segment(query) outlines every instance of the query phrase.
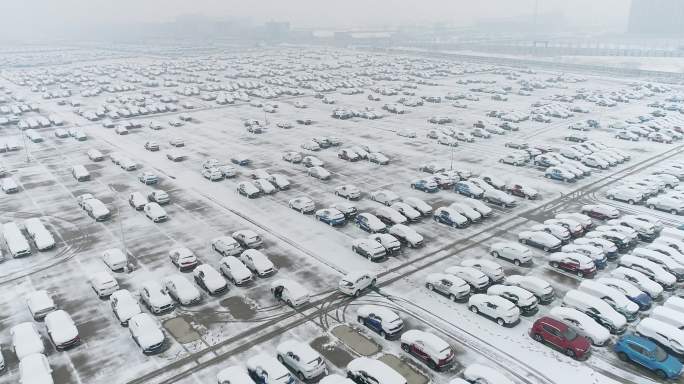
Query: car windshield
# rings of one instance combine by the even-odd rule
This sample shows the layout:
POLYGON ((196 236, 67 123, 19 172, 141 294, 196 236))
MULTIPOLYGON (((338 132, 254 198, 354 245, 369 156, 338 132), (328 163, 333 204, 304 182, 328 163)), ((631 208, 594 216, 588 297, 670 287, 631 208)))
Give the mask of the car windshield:
POLYGON ((653 354, 653 355, 657 361, 661 362, 666 360, 668 357, 668 356, 667 352, 660 347, 656 346, 656 348, 653 354))
POLYGON ((574 340, 578 336, 576 332, 573 329, 569 328, 564 332, 564 336, 566 340, 574 340))

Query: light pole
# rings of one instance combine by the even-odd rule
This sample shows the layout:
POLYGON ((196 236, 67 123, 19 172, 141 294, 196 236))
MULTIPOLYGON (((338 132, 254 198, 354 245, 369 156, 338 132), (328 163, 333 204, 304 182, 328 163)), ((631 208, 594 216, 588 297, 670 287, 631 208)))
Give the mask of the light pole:
POLYGON ((125 256, 127 261, 125 266, 126 272, 130 272, 128 265, 128 255, 123 228, 122 218, 118 201, 118 196, 115 189, 112 184, 108 184, 108 187, 112 193, 114 197, 113 202, 116 208, 118 221, 119 225, 120 234, 120 238, 122 243, 122 251, 125 256))

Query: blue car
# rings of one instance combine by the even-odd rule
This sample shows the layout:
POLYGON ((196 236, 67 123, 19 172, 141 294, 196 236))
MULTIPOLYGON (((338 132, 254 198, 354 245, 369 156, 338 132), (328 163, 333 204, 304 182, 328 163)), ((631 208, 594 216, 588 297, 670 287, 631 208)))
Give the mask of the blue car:
POLYGON ((318 220, 322 222, 331 226, 340 226, 346 224, 346 218, 344 214, 340 211, 336 209, 323 209, 316 211, 315 216, 318 220))
POLYGON ((424 192, 431 193, 438 192, 439 188, 436 182, 429 180, 424 179, 420 179, 411 183, 410 186, 412 189, 416 189, 424 192))
POLYGON ((652 300, 650 296, 646 293, 642 293, 636 296, 627 296, 627 298, 638 305, 640 311, 644 311, 649 310, 652 304, 652 300))
POLYGON ((633 362, 646 368, 653 372, 662 379, 676 379, 681 375, 682 367, 682 363, 651 341, 645 338, 634 335, 625 335, 616 342, 614 349, 620 360, 633 362))
POLYGON ((455 191, 460 194, 473 198, 477 198, 477 199, 481 198, 484 194, 484 190, 479 187, 473 183, 469 181, 460 181, 455 184, 455 191))

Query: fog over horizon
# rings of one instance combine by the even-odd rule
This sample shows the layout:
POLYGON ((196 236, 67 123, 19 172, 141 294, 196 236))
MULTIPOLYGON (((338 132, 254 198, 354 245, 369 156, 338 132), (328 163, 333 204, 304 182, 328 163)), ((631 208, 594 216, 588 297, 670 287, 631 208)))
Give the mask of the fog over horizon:
MULTIPOLYGON (((258 0, 249 2, 230 0, 120 0, 116 1, 96 0, 7 0, 0 3, 0 13, 8 16, 0 26, 0 33, 7 39, 22 40, 59 37, 67 31, 70 38, 78 38, 80 29, 87 38, 87 31, 103 27, 118 28, 133 24, 170 22, 187 15, 194 15, 218 19, 242 19, 256 24, 271 21, 290 22, 293 28, 345 28, 384 27, 404 25, 427 25, 435 23, 466 27, 485 21, 530 17, 534 14, 535 0, 486 0, 478 2, 463 0, 425 0, 418 2, 403 0, 376 0, 372 1, 350 0, 339 2, 312 0, 258 0)), ((579 31, 624 32, 631 0, 603 0, 599 2, 588 0, 537 0, 538 14, 560 16, 569 27, 579 31)))

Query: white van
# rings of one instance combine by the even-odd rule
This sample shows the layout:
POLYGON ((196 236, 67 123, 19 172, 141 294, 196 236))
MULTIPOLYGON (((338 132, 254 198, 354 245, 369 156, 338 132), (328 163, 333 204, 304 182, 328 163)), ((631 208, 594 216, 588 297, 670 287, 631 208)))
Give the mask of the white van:
POLYGON ((644 318, 636 327, 635 331, 639 335, 648 338, 676 357, 680 359, 684 356, 684 331, 681 330, 674 326, 659 320, 652 318, 644 318))
POLYGON ((39 218, 32 218, 25 220, 24 225, 29 236, 34 243, 36 247, 39 251, 43 251, 51 249, 55 246, 55 241, 52 235, 43 224, 39 218))
POLYGON ((87 170, 83 165, 75 165, 74 167, 73 165, 71 172, 73 177, 79 182, 86 181, 90 180, 90 174, 87 170))
POLYGON ((3 225, 2 230, 3 237, 7 246, 7 247, 14 258, 22 257, 27 256, 31 254, 31 250, 30 246, 28 242, 17 225, 13 222, 10 222, 3 225))
POLYGON ((574 308, 586 314, 605 327, 613 334, 620 334, 625 332, 627 326, 627 322, 624 316, 615 311, 612 307, 605 302, 587 293, 577 290, 569 290, 563 299, 563 305, 569 307, 574 308))
POLYGON ((624 315, 628 322, 636 321, 639 309, 638 305, 630 300, 621 292, 617 290, 599 282, 587 280, 583 280, 578 288, 581 291, 587 293, 604 301, 619 313, 624 315))

